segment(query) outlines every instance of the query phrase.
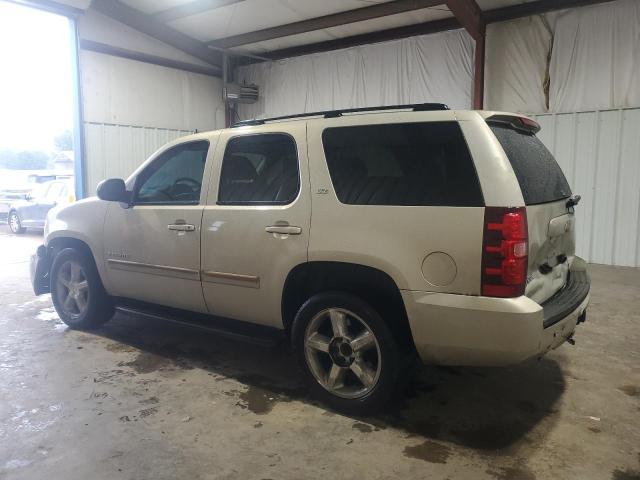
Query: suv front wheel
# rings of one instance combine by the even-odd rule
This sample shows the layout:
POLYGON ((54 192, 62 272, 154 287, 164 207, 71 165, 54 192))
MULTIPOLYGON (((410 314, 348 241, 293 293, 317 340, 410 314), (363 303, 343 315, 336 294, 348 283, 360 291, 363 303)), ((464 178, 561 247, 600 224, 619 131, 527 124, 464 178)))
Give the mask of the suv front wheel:
POLYGON ((114 312, 113 306, 110 298, 105 291, 93 259, 90 255, 72 248, 65 248, 56 255, 51 268, 51 295, 54 306, 61 320, 70 327, 76 329, 89 329, 98 327, 111 318, 114 312))
POLYGON ((292 330, 292 348, 306 383, 313 394, 336 410, 349 414, 364 415, 380 409, 395 392, 399 375, 399 354, 394 336, 379 314, 363 300, 351 294, 336 292, 316 294, 302 305, 295 318, 292 330))

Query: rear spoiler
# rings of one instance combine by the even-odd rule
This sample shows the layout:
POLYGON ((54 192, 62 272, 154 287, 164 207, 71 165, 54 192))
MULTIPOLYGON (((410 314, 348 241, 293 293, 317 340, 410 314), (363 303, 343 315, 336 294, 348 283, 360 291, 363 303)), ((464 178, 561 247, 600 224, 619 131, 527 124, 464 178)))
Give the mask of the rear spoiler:
POLYGON ((496 124, 509 127, 522 132, 531 134, 535 134, 540 131, 541 127, 538 123, 531 119, 526 117, 515 116, 498 114, 491 116, 486 119, 487 123, 492 124, 496 124))

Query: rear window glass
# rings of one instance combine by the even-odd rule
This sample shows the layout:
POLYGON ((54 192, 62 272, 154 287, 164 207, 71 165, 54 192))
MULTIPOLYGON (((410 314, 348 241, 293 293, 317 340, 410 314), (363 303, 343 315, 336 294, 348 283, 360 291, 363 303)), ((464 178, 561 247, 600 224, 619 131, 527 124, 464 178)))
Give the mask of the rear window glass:
POLYGON ((520 186, 525 203, 529 205, 553 202, 571 196, 571 190, 563 173, 553 156, 539 139, 533 134, 518 131, 506 125, 489 125, 502 146, 513 168, 520 186))
POLYGON ((426 122, 418 123, 370 125, 327 128, 323 133, 323 144, 330 174, 337 197, 341 203, 359 205, 463 206, 483 206, 484 202, 473 162, 457 122, 426 122))

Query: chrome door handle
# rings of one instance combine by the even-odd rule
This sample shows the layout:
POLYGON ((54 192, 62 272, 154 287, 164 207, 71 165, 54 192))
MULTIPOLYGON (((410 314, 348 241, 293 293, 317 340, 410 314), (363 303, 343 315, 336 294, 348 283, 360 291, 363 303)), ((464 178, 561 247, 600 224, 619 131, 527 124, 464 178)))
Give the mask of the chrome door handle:
POLYGON ((265 231, 269 233, 274 233, 292 235, 298 235, 302 233, 302 228, 295 226, 284 226, 275 225, 271 226, 266 226, 265 231))
POLYGON ((189 224, 169 224, 167 229, 174 231, 195 231, 196 228, 195 225, 189 224))

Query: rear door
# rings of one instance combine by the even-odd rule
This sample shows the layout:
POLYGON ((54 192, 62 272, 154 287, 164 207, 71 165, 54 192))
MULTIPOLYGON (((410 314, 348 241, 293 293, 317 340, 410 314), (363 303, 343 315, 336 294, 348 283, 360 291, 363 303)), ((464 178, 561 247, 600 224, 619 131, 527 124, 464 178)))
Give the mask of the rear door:
POLYGON ((568 278, 569 266, 575 254, 575 216, 572 208, 566 205, 571 194, 571 190, 563 173, 553 156, 534 133, 535 128, 520 128, 516 117, 500 117, 496 119, 488 118, 488 124, 501 145, 516 175, 526 205, 529 240, 528 273, 525 295, 541 304, 564 286, 568 278))
POLYGON ((202 223, 202 287, 209 312, 219 316, 282 328, 281 307, 283 287, 288 274, 295 266, 306 262, 311 214, 307 158, 306 123, 301 121, 287 125, 285 133, 277 124, 260 127, 249 132, 237 128, 222 132, 215 156, 215 169, 202 223))

